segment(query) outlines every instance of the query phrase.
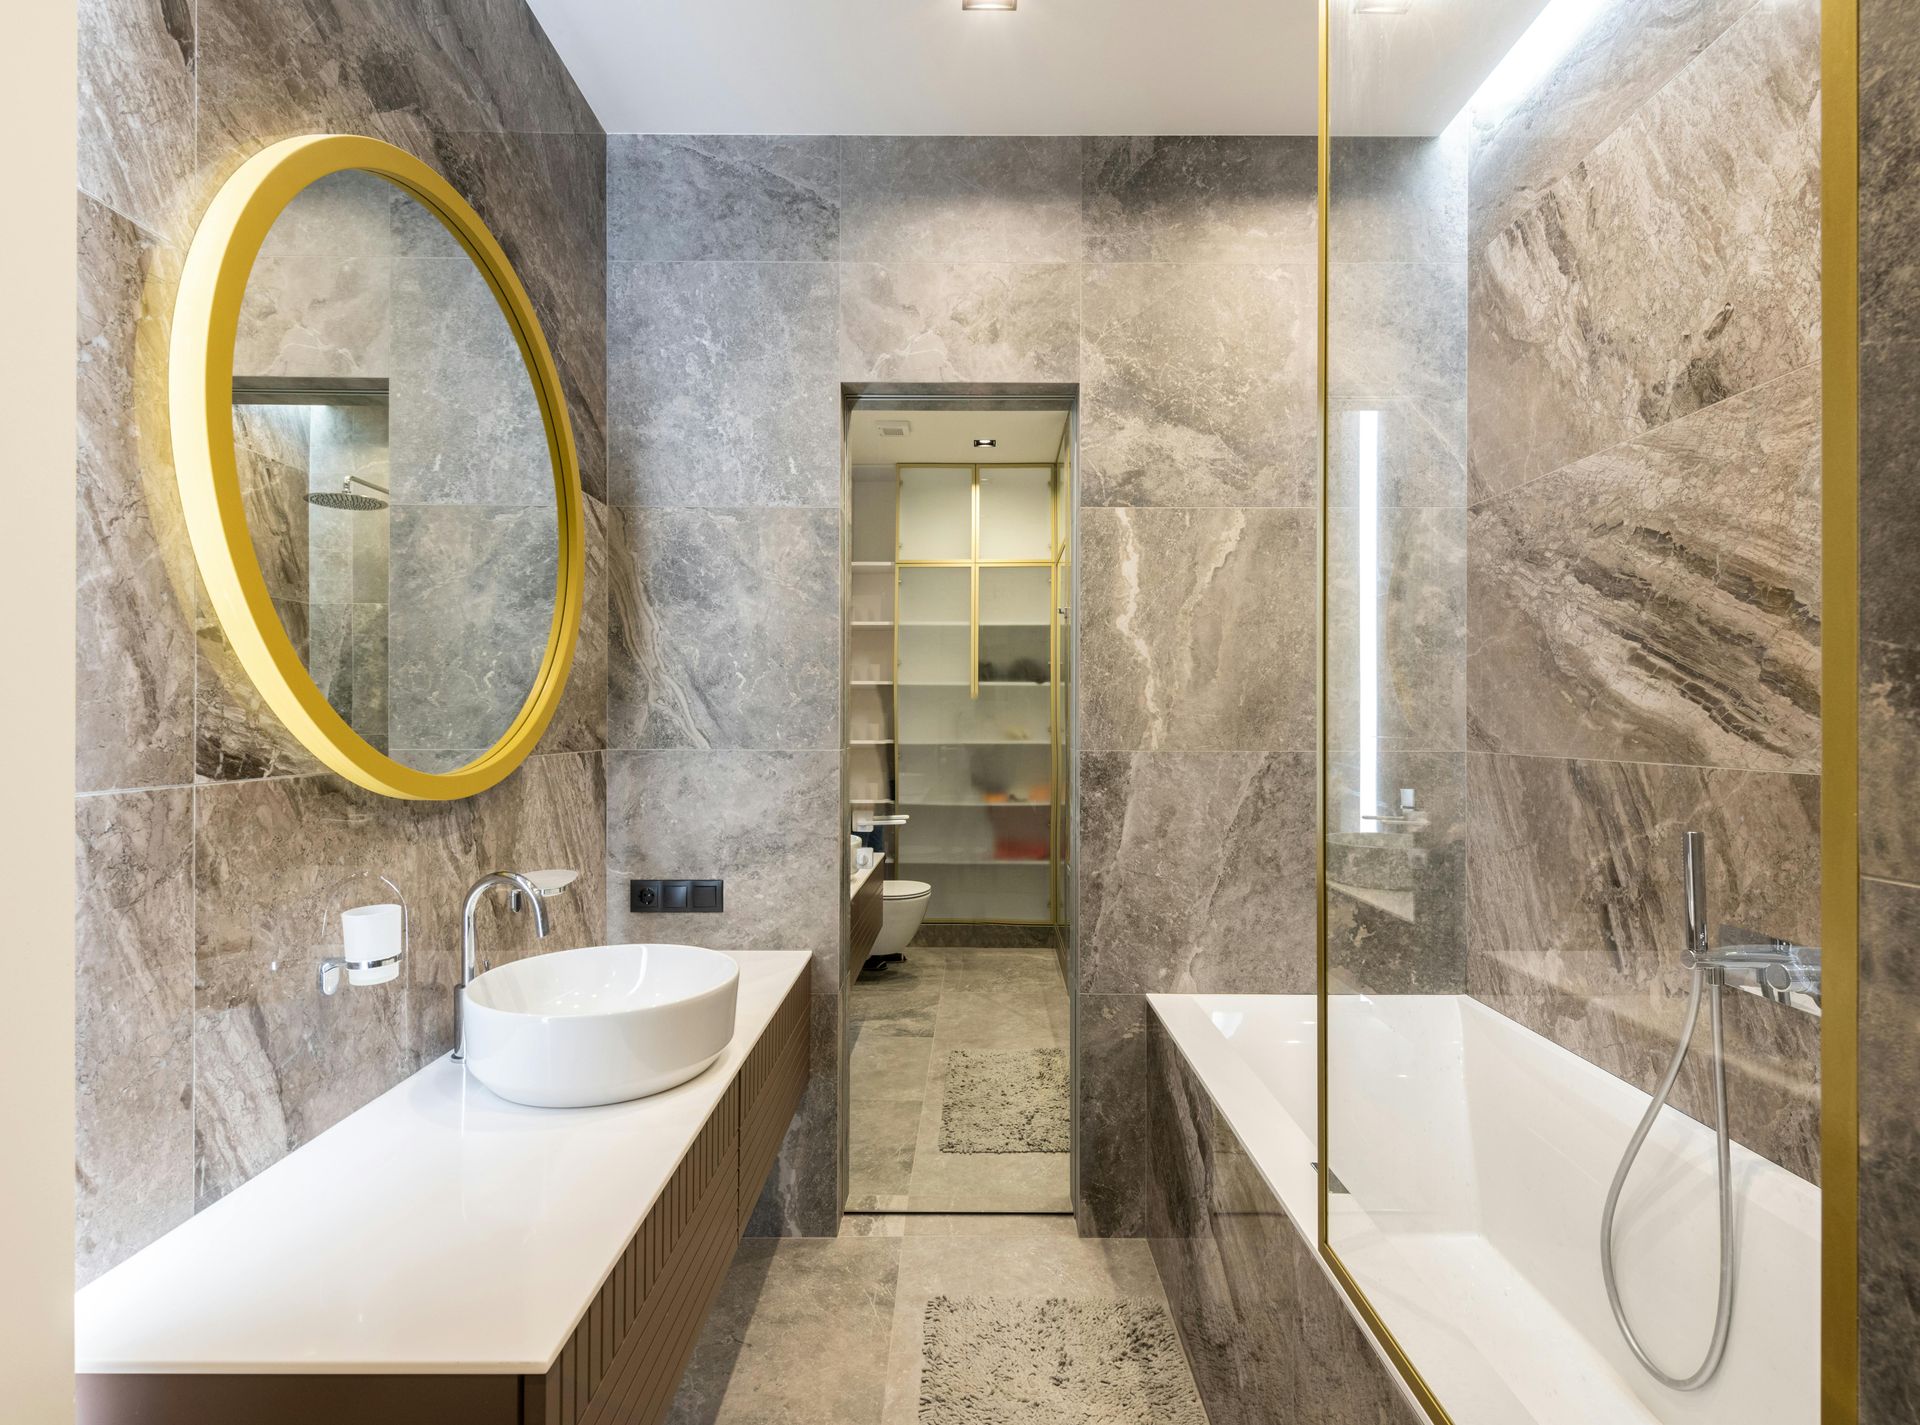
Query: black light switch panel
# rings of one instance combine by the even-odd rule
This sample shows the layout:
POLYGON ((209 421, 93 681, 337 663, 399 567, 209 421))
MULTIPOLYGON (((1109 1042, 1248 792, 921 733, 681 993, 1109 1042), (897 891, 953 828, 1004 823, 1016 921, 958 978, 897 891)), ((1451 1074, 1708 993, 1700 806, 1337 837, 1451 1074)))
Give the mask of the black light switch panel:
POLYGON ((635 913, 662 913, 695 911, 718 914, 724 910, 724 880, 630 880, 630 910, 635 913))

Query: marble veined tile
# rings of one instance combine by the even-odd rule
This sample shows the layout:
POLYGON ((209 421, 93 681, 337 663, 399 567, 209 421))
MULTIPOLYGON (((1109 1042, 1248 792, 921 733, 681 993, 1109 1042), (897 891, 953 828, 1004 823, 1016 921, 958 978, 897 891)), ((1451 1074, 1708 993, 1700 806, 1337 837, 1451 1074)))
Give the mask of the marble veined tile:
POLYGON ((1084 994, 1080 997, 1076 1070, 1074 1081, 1080 1135, 1075 1170, 1078 1174, 1076 1213, 1084 1236, 1135 1237, 1144 1235, 1147 1156, 1141 1128, 1147 1108, 1152 1012, 1144 996, 1129 994, 1084 994))
POLYGON ((1468 733, 1477 749, 1798 771, 1816 771, 1819 761, 1819 375, 1811 366, 1475 508, 1469 524, 1468 733))
POLYGON ((1862 874, 1920 883, 1920 827, 1904 791, 1920 758, 1920 593, 1913 575, 1913 552, 1920 537, 1920 513, 1913 496, 1914 457, 1920 450, 1920 417, 1912 397, 1920 378, 1920 344, 1901 342, 1863 346, 1861 353, 1860 491, 1859 495, 1861 638, 1860 663, 1860 852, 1862 874))
MULTIPOLYGON (((1498 228, 1620 126, 1741 17, 1755 8, 1755 0, 1617 0, 1593 7, 1590 21, 1554 65, 1529 83, 1483 92, 1472 107, 1471 172, 1472 226, 1477 239, 1498 228)), ((1808 0, 1783 0, 1788 5, 1805 5, 1808 0)))
POLYGON ((840 257, 853 262, 1023 263, 1078 262, 1081 254, 1081 183, 1080 140, 1070 137, 1026 136, 877 136, 842 138, 840 257))
POLYGON ((827 748, 839 742, 840 517, 834 509, 628 510, 616 515, 621 530, 614 607, 614 649, 609 697, 613 744, 623 748, 827 748))
POLYGON ((840 139, 828 136, 660 135, 611 134, 607 142, 608 258, 613 261, 723 260, 730 261, 830 261, 835 255, 840 223, 840 139))
POLYGON ((1616 131, 1475 251, 1471 281, 1472 471, 1480 497, 1498 492, 1810 363, 1818 348, 1818 32, 1812 4, 1757 5, 1616 131))
POLYGON ((190 235, 193 216, 189 200, 194 163, 195 36, 193 6, 186 0, 80 0, 78 7, 78 187, 88 195, 152 233, 179 241, 190 235))
POLYGON ((1862 119, 1859 192, 1861 340, 1868 343, 1920 341, 1920 267, 1912 258, 1912 235, 1920 225, 1920 186, 1913 178, 1920 161, 1920 31, 1916 31, 1910 10, 1898 0, 1864 0, 1860 7, 1860 108, 1862 119))
POLYGON ((490 748, 517 717, 534 684, 552 620, 558 552, 554 508, 441 505, 395 505, 392 513, 389 726, 394 747, 426 750, 490 748))
POLYGON ((165 376, 177 253, 84 195, 78 199, 76 642, 76 782, 79 792, 186 783, 193 779, 196 581, 172 466, 165 376))
POLYGON ((1092 265, 1085 270, 1081 296, 1084 370, 1080 457, 1083 504, 1095 505, 1232 506, 1307 506, 1315 503, 1317 421, 1314 364, 1315 280, 1308 265, 1204 266, 1155 264, 1092 265))
POLYGON ((1920 1126, 1914 1105, 1920 1101, 1920 959, 1913 950, 1920 941, 1920 891, 1909 885, 1869 880, 1861 883, 1860 1114, 1861 1139, 1859 1220, 1862 1418, 1878 1422, 1913 1418, 1920 1409, 1920 1381, 1910 1344, 1920 1335, 1920 1203, 1912 1188, 1920 1176, 1920 1126))
POLYGON ((1083 990, 1097 995, 1174 992, 1301 993, 1311 991, 1315 977, 1314 824, 1314 757, 1309 751, 1280 753, 1083 753, 1081 758, 1080 969, 1083 990))
POLYGON ((1465 111, 1434 137, 1335 137, 1331 143, 1329 189, 1330 261, 1340 263, 1380 262, 1440 265, 1464 272, 1467 249, 1467 171, 1469 124, 1465 111))
POLYGON ((1088 749, 1304 749, 1313 745, 1315 517, 1311 511, 1259 509, 1086 509, 1082 515, 1081 594, 1081 747, 1088 749))
POLYGON ((837 285, 833 266, 809 263, 616 263, 609 278, 610 476, 614 504, 729 508, 765 505, 839 505, 839 392, 834 380, 837 285))
POLYGON ((191 1032, 194 995, 192 848, 192 791, 177 788, 80 798, 76 803, 76 1142, 75 1153, 76 1277, 81 1284, 116 1264, 189 1216, 194 1208, 191 1032))
POLYGON ((1315 259, 1316 156, 1312 139, 1297 137, 1177 136, 1092 137, 1081 141, 1084 169, 1085 257, 1088 262, 1312 263, 1315 259))
POLYGON ((1079 374, 1079 295, 1077 266, 1066 263, 843 263, 840 268, 839 377, 845 381, 1014 383, 1075 381, 1079 374))
POLYGON ((725 912, 680 916, 674 932, 712 949, 802 949, 814 953, 819 971, 838 976, 839 928, 844 891, 840 878, 838 751, 673 750, 609 752, 609 933, 645 939, 659 931, 659 917, 629 912, 628 878, 724 877, 727 881, 725 912))
MULTIPOLYGON (((1814 776, 1476 753, 1468 755, 1468 989, 1478 999, 1646 1091, 1658 1083, 1681 1025, 1689 977, 1678 957, 1684 832, 1705 833, 1710 925, 1734 925, 1811 944, 1819 935, 1819 782, 1814 776)), ((1804 1177, 1818 1181, 1819 1023, 1814 1017, 1734 990, 1724 995, 1732 1129, 1737 1140, 1804 1177)), ((1675 1092, 1675 1105, 1698 1118, 1711 1118, 1711 1090, 1705 1056, 1692 1055, 1675 1092)))

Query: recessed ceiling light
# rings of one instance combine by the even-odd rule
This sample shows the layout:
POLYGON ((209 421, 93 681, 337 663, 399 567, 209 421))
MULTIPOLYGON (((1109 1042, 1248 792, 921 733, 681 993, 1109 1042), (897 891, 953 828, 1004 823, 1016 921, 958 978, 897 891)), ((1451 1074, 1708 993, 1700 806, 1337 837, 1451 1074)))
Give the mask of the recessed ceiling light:
POLYGON ((997 447, 997 438, 974 438, 973 445, 976 448, 993 448, 997 447))
POLYGON ((961 0, 962 11, 991 11, 1008 12, 1017 10, 1018 0, 961 0))

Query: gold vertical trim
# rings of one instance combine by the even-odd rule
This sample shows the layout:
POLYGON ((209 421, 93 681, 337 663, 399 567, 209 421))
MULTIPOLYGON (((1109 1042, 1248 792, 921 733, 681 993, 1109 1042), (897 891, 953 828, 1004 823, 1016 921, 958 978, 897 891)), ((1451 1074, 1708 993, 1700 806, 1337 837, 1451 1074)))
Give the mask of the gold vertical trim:
POLYGON ((1823 0, 1821 45, 1822 285, 1822 694, 1821 912, 1824 967, 1821 1064, 1822 1271, 1821 1388, 1823 1425, 1856 1425, 1859 1415, 1858 1228, 1858 857, 1859 483, 1858 76, 1859 0, 1823 0))

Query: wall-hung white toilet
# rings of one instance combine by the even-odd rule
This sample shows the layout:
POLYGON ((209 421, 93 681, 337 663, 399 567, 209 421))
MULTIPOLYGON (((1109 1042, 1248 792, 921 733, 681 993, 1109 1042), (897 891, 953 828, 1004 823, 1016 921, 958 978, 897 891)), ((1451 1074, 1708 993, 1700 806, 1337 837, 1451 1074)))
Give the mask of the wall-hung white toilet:
POLYGON ((928 883, 910 880, 886 880, 883 885, 883 911, 882 926, 870 956, 875 957, 899 955, 907 948, 924 919, 933 889, 928 883))

